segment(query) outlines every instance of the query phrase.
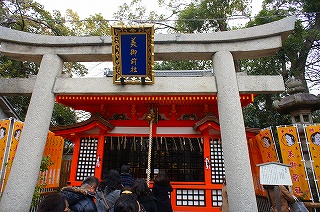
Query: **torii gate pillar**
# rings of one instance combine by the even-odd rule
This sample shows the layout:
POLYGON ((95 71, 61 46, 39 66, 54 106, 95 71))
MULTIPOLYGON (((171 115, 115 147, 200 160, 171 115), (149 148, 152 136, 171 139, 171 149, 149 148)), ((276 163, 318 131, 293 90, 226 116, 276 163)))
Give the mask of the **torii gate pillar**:
POLYGON ((34 87, 29 107, 24 124, 23 132, 20 139, 22 142, 19 143, 13 165, 10 173, 10 177, 7 184, 1 200, 0 209, 1 212, 10 211, 28 211, 30 207, 35 186, 38 179, 38 174, 47 137, 51 118, 55 100, 55 96, 52 91, 55 83, 56 76, 61 73, 63 66, 63 60, 58 55, 52 54, 45 54, 43 57, 34 87))
POLYGON ((213 59, 214 68, 213 69, 217 84, 217 93, 219 117, 223 117, 220 121, 220 125, 225 167, 228 197, 230 211, 245 211, 256 212, 258 211, 256 201, 255 193, 252 178, 249 155, 247 146, 247 142, 243 117, 236 74, 235 70, 233 57, 231 53, 227 51, 221 51, 214 54, 213 59))

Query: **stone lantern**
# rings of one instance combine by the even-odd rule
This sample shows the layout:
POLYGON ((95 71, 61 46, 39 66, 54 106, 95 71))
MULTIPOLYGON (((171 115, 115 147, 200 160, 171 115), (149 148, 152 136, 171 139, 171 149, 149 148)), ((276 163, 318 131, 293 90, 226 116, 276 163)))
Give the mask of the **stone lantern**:
POLYGON ((320 95, 316 96, 307 92, 301 81, 297 79, 292 78, 286 82, 288 89, 287 93, 290 94, 282 99, 282 100, 273 102, 275 107, 280 114, 290 114, 292 119, 292 123, 300 125, 303 124, 313 124, 312 116, 311 113, 316 110, 320 110, 320 95))
POLYGON ((290 78, 286 83, 288 89, 287 92, 289 95, 280 100, 275 101, 273 104, 274 106, 280 114, 290 114, 292 119, 292 123, 297 125, 299 133, 300 138, 305 155, 308 159, 308 155, 306 155, 306 140, 303 125, 307 124, 313 124, 312 112, 320 109, 320 95, 316 96, 307 92, 301 81, 294 78, 290 78))

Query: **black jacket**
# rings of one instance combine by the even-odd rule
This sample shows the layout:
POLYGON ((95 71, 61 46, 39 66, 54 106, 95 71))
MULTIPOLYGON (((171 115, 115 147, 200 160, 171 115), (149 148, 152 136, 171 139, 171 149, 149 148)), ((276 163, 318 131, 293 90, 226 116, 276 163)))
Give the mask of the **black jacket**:
POLYGON ((158 212, 157 203, 157 202, 156 198, 152 195, 150 195, 150 196, 138 198, 138 202, 144 207, 145 211, 150 212, 158 212))
POLYGON ((172 186, 170 184, 166 185, 162 185, 155 183, 152 189, 152 192, 154 196, 157 200, 157 203, 158 211, 165 212, 170 212, 174 211, 172 210, 171 201, 169 197, 168 192, 172 192, 173 190, 172 186))
POLYGON ((73 212, 97 212, 97 208, 95 203, 94 200, 94 194, 91 194, 87 192, 87 191, 77 187, 65 187, 61 189, 61 194, 67 198, 69 205, 70 210, 73 212))

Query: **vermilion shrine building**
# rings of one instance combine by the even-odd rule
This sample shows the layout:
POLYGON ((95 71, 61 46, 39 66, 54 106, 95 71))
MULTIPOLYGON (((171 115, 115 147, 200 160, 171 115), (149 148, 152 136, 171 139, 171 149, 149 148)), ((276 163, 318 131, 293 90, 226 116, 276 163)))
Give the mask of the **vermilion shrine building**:
MULTIPOLYGON (((165 169, 170 177, 174 191, 171 196, 173 205, 175 210, 194 210, 198 206, 197 210, 204 210, 221 205, 221 188, 223 179, 225 175, 219 123, 217 116, 217 97, 213 95, 179 95, 169 96, 163 95, 153 96, 72 96, 59 95, 56 100, 63 104, 88 111, 94 114, 89 120, 69 126, 50 128, 56 134, 67 138, 75 142, 75 147, 72 162, 70 177, 70 184, 79 186, 86 176, 93 174, 101 178, 111 168, 119 170, 122 164, 130 164, 135 178, 148 178, 146 173, 149 142, 149 123, 144 119, 151 105, 160 111, 158 123, 152 126, 153 147, 152 147, 151 180, 159 169, 165 169), (210 166, 206 167, 205 159, 207 156, 210 161, 210 166)), ((253 95, 241 95, 241 101, 244 106, 253 100, 253 95)), ((253 137, 260 130, 246 132, 247 137, 253 137)))
POLYGON ((234 59, 256 58, 272 55, 281 47, 283 41, 294 28, 294 16, 264 25, 234 31, 203 34, 184 34, 154 35, 154 53, 155 61, 170 60, 213 60, 213 71, 207 72, 203 71, 193 72, 202 76, 189 76, 155 77, 155 83, 151 85, 114 85, 110 77, 96 78, 65 78, 61 76, 63 62, 88 62, 111 61, 111 37, 57 37, 31 34, 0 27, 1 53, 16 60, 40 62, 40 69, 36 78, 22 79, 0 79, 0 95, 32 95, 23 132, 5 191, 0 203, 0 211, 25 211, 29 209, 33 190, 37 179, 37 175, 55 101, 74 108, 91 112, 92 117, 86 121, 70 126, 51 128, 54 132, 75 142, 70 181, 72 185, 79 185, 84 177, 95 174, 99 179, 111 168, 120 169, 121 164, 130 163, 135 178, 141 177, 146 178, 147 151, 150 135, 152 135, 151 184, 154 174, 160 169, 165 169, 171 179, 174 190, 171 196, 174 211, 219 211, 218 207, 221 203, 220 195, 222 179, 226 176, 229 192, 229 202, 231 211, 257 211, 257 204, 252 179, 246 140, 258 132, 245 130, 241 108, 253 101, 255 94, 281 92, 285 89, 281 76, 250 76, 235 72, 234 59), (145 120, 151 107, 158 109, 158 122, 151 125, 145 120), (206 166, 206 158, 209 158, 210 166, 206 166))

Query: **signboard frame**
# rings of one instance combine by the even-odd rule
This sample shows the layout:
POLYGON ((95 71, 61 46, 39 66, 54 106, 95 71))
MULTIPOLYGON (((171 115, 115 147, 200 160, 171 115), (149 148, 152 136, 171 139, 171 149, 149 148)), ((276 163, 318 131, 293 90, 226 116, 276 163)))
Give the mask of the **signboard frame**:
POLYGON ((147 25, 133 26, 123 26, 125 25, 111 27, 112 37, 112 49, 113 71, 113 84, 154 84, 154 25, 146 24, 147 25))

